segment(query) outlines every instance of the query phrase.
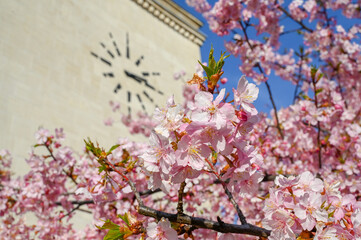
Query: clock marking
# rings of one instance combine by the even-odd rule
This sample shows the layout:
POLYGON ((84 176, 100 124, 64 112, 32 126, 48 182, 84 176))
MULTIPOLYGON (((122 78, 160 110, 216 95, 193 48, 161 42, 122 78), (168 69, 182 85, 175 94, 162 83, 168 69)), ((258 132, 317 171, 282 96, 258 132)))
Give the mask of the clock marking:
POLYGON ((121 84, 119 83, 118 83, 114 90, 114 93, 117 93, 121 88, 121 84))
POLYGON ((149 101, 153 103, 154 101, 148 94, 146 91, 143 91, 143 95, 145 95, 148 100, 149 98, 149 101))
POLYGON ((143 110, 145 111, 145 107, 143 103, 142 104, 142 100, 139 94, 136 94, 137 97, 139 102, 141 105, 143 110))
POLYGON ((113 45, 119 57, 120 56, 121 56, 120 50, 119 50, 115 40, 113 38, 112 33, 109 33, 110 38, 113 40, 113 45))
POLYGON ((135 63, 136 66, 139 66, 141 62, 144 58, 144 56, 141 56, 135 63))
POLYGON ((99 58, 101 61, 110 66, 112 65, 109 61, 101 57, 100 57, 96 54, 92 52, 91 51, 91 55, 95 57, 95 58, 99 58))
POLYGON ((126 55, 128 59, 130 59, 130 55, 129 44, 129 36, 127 32, 126 34, 126 55))
POLYGON ((107 73, 103 73, 104 78, 105 77, 109 77, 113 78, 114 76, 115 75, 111 72, 107 73))
POLYGON ((114 54, 108 49, 107 48, 104 43, 100 42, 100 45, 106 50, 110 57, 114 59, 114 54))
MULTIPOLYGON (((159 76, 161 74, 158 72, 152 72, 151 75, 155 76, 159 76)), ((144 76, 148 76, 151 74, 148 72, 142 72, 142 75, 144 76)))

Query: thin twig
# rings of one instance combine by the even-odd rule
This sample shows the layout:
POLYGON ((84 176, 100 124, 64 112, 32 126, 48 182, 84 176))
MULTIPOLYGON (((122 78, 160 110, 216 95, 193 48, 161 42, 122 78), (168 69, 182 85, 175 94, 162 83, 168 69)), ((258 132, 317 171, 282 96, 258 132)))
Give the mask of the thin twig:
POLYGON ((277 108, 274 101, 272 93, 270 87, 267 80, 266 82, 265 82, 265 83, 268 91, 271 102, 274 110, 276 121, 276 126, 281 137, 283 140, 284 136, 283 133, 281 129, 279 120, 278 115, 277 108))
POLYGON ((116 168, 114 165, 105 159, 104 158, 105 163, 106 163, 111 166, 113 170, 121 176, 129 185, 134 194, 139 205, 143 205, 143 201, 140 196, 139 192, 137 191, 135 186, 133 182, 131 180, 118 170, 116 168))
MULTIPOLYGON (((320 122, 321 121, 317 120, 317 137, 318 155, 318 165, 320 170, 322 167, 322 155, 321 153, 322 147, 320 139, 321 129, 320 122)), ((311 76, 312 80, 313 87, 314 93, 315 101, 314 101, 316 109, 317 111, 318 109, 318 100, 317 96, 316 79, 316 73, 315 73, 311 76)))
MULTIPOLYGON (((56 163, 58 161, 53 154, 52 148, 51 150, 50 148, 46 143, 42 144, 44 145, 50 154, 50 155, 56 163)), ((79 185, 78 184, 76 180, 71 173, 69 173, 63 169, 61 170, 72 180, 75 185, 79 185)))
POLYGON ((226 195, 227 195, 229 200, 232 204, 235 209, 236 209, 237 213, 238 216, 240 220, 242 225, 246 225, 247 223, 246 219, 238 205, 234 199, 232 193, 228 190, 227 185, 221 178, 214 167, 212 163, 207 159, 205 159, 206 161, 209 165, 213 172, 220 182, 225 191, 226 195))
MULTIPOLYGON (((277 108, 275 104, 271 90, 269 85, 267 81, 265 81, 266 86, 268 91, 271 102, 272 105, 275 113, 276 122, 278 131, 282 139, 284 138, 284 136, 280 126, 280 124, 278 116, 277 108)), ((253 51, 253 47, 249 40, 249 38, 246 29, 243 25, 243 23, 241 19, 239 22, 242 30, 244 34, 246 41, 251 50, 253 51)), ((258 62, 255 66, 257 67, 264 77, 266 77, 264 72, 260 64, 258 62)))
POLYGON ((304 24, 302 21, 299 21, 293 18, 293 16, 282 7, 279 4, 278 9, 280 10, 288 17, 294 21, 302 27, 302 29, 303 29, 311 33, 313 32, 313 30, 309 28, 305 25, 304 24))
POLYGON ((184 189, 186 185, 186 183, 187 182, 183 181, 180 186, 180 187, 178 191, 178 198, 177 213, 179 214, 183 214, 183 199, 184 189))
POLYGON ((297 95, 298 89, 302 80, 302 65, 304 56, 303 51, 304 50, 300 50, 300 62, 298 72, 298 76, 297 83, 295 88, 293 100, 293 104, 295 104, 295 102, 297 95))

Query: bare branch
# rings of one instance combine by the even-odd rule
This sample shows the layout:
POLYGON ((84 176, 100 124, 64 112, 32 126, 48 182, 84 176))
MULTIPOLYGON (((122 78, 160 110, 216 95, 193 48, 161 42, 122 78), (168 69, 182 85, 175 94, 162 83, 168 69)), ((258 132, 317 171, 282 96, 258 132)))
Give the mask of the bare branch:
POLYGON ((178 201, 177 210, 178 214, 183 214, 183 199, 184 189, 186 185, 186 183, 187 182, 183 181, 180 186, 178 193, 178 201))
POLYGON ((231 233, 246 234, 254 236, 264 237, 268 237, 272 231, 262 228, 249 224, 241 225, 229 224, 227 223, 209 220, 202 218, 194 217, 184 214, 181 215, 177 214, 172 214, 160 211, 144 206, 139 206, 138 213, 146 216, 154 218, 159 220, 163 217, 168 219, 169 221, 179 223, 187 224, 198 228, 209 229, 219 232, 226 233, 231 233))

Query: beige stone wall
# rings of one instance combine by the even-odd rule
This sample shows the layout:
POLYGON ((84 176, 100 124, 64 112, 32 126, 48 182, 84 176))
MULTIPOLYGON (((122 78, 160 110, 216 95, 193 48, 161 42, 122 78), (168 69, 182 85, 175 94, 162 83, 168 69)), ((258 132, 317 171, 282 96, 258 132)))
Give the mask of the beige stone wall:
MULTIPOLYGON (((0 0, 0 126, 0 148, 5 148, 11 151, 15 160, 13 167, 15 171, 24 172, 24 162, 31 145, 35 143, 34 134, 39 126, 53 130, 57 127, 63 127, 67 135, 67 141, 77 152, 83 148, 83 139, 89 137, 107 148, 116 142, 118 137, 131 137, 119 121, 112 127, 104 127, 103 120, 114 115, 108 105, 109 100, 120 101, 127 106, 127 91, 137 92, 145 90, 151 93, 152 89, 145 87, 144 81, 140 84, 126 75, 124 70, 141 76, 142 72, 159 72, 161 75, 147 77, 148 83, 164 93, 164 95, 153 93, 153 98, 160 106, 170 94, 175 94, 177 101, 181 99, 181 83, 173 80, 173 74, 184 69, 190 76, 200 56, 199 44, 182 29, 182 22, 173 21, 169 13, 162 16, 157 12, 151 14, 147 4, 140 0, 136 1, 126 0, 72 0, 59 1, 51 0, 0 0), (122 85, 122 93, 115 94, 113 90, 119 81, 122 85), (129 58, 126 57, 127 35, 129 40, 129 58), (100 56, 112 63, 111 67, 100 60, 100 56), (122 55, 117 57, 113 39, 122 55), (114 78, 104 77, 103 73, 114 73, 114 78), (134 63, 143 55, 139 67, 134 63), (107 50, 116 55, 113 59, 107 50), (98 59, 91 55, 91 51, 97 55, 98 59), (112 39, 108 33, 112 33, 112 39)), ((142 108, 135 96, 131 96, 135 102, 132 106, 134 110, 142 108)), ((195 23, 181 12, 177 12, 188 21, 184 26, 195 23)), ((148 110, 153 106, 143 97, 143 101, 148 110)), ((162 0, 163 4, 173 4, 168 0, 162 0)))

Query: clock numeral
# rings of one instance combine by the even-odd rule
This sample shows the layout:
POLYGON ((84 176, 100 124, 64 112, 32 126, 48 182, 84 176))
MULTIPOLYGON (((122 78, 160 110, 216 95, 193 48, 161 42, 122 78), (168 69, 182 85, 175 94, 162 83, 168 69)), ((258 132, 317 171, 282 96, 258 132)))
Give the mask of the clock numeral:
POLYGON ((129 42, 129 36, 127 32, 126 37, 126 56, 129 60, 130 59, 130 55, 129 42))
POLYGON ((114 90, 114 93, 117 93, 121 88, 121 84, 119 83, 118 83, 114 90))
POLYGON ((103 73, 104 78, 105 77, 108 77, 113 78, 114 76, 115 75, 111 72, 107 73, 103 73))
POLYGON ((146 91, 143 91, 143 93, 149 101, 153 103, 154 101, 149 95, 146 91))
POLYGON ((129 104, 131 101, 131 92, 129 91, 127 91, 128 99, 129 104))
POLYGON ((152 76, 158 76, 161 74, 158 72, 154 72, 150 73, 148 72, 142 72, 142 75, 145 76, 150 76, 150 74, 154 75, 152 76))
POLYGON ((135 63, 136 66, 139 66, 141 62, 144 58, 144 56, 141 56, 135 63))
POLYGON ((91 55, 98 59, 99 59, 106 64, 110 66, 112 66, 111 62, 101 57, 100 57, 96 54, 92 52, 91 51, 91 55))
MULTIPOLYGON (((113 40, 113 44, 118 56, 121 56, 120 50, 119 50, 117 45, 115 41, 116 40, 113 40)), ((110 38, 113 39, 112 33, 109 33, 110 38)))
POLYGON ((143 103, 142 104, 142 100, 139 94, 136 94, 137 97, 139 102, 140 102, 141 105, 143 110, 145 111, 145 107, 143 103))
POLYGON ((111 58, 114 58, 114 54, 108 49, 107 48, 105 44, 101 42, 100 43, 100 44, 107 52, 111 58))

